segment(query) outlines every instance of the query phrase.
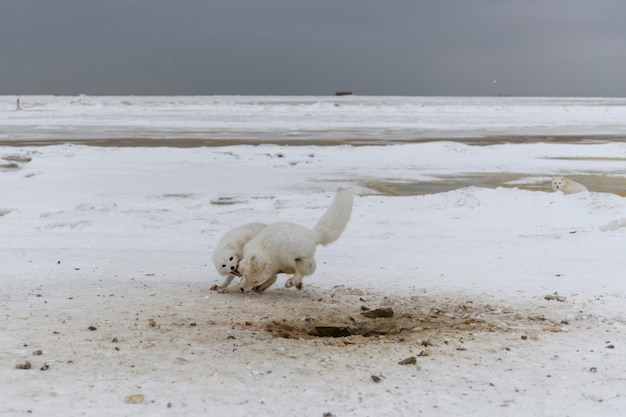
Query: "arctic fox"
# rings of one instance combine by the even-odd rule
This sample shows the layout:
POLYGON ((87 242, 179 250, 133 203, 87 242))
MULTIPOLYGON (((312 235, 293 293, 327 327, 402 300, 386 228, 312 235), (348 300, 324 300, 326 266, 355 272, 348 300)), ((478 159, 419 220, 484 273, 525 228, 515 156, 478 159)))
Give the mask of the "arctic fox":
POLYGON ((565 194, 569 194, 581 192, 587 192, 588 190, 585 186, 577 182, 561 176, 552 177, 552 187, 554 191, 561 191, 565 194))
POLYGON ((222 290, 228 287, 235 276, 241 276, 238 267, 239 262, 242 257, 244 245, 247 243, 263 229, 268 225, 261 223, 250 223, 245 225, 231 230, 222 236, 213 252, 213 261, 219 274, 223 275, 225 278, 222 284, 212 286, 210 290, 222 290))
POLYGON ((352 194, 348 190, 340 189, 337 193, 330 206, 322 217, 312 229, 292 223, 284 222, 275 223, 268 226, 261 231, 244 246, 243 255, 239 265, 243 277, 240 288, 242 292, 252 289, 259 291, 263 291, 270 287, 276 280, 278 273, 294 274, 284 285, 288 288, 294 286, 298 289, 302 289, 302 280, 304 276, 313 274, 317 266, 314 258, 315 250, 318 244, 326 245, 338 239, 347 225, 351 214, 353 202, 352 194))

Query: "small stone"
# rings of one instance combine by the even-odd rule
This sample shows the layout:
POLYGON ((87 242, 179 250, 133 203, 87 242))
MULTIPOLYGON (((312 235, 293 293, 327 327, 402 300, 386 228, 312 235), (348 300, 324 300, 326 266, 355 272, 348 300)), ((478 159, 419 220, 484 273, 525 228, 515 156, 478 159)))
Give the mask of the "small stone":
POLYGON ((312 336, 323 337, 347 337, 352 335, 353 333, 348 327, 338 326, 318 326, 312 331, 308 334, 312 336))
POLYGON ((554 292, 553 294, 549 294, 545 296, 544 295, 544 299, 549 300, 555 300, 559 302, 564 302, 568 299, 567 298, 558 294, 558 292, 554 292))
POLYGON ((371 379, 376 383, 378 383, 382 380, 381 379, 379 376, 375 375, 371 375, 371 379))
POLYGON ((558 333, 556 332, 562 332, 563 330, 564 329, 557 325, 553 325, 544 327, 545 332, 546 331, 558 333))
POLYGON ((417 363, 417 360, 415 356, 411 356, 398 362, 399 365, 413 365, 417 363))
POLYGON ((40 369, 42 371, 47 371, 49 369, 49 365, 48 363, 44 363, 40 369))
POLYGON ((16 365, 16 369, 18 369, 27 370, 32 368, 32 364, 28 361, 23 362, 25 363, 21 363, 16 365))
POLYGON ((33 352, 34 357, 35 356, 41 356, 43 353, 44 352, 40 349, 39 349, 33 352))
POLYGON ((96 327, 92 325, 93 326, 89 326, 88 329, 88 330, 92 331, 96 331, 97 329, 97 327, 96 327))
POLYGON ((127 404, 139 404, 144 402, 145 398, 144 394, 135 394, 127 396, 126 396, 124 400, 127 404))

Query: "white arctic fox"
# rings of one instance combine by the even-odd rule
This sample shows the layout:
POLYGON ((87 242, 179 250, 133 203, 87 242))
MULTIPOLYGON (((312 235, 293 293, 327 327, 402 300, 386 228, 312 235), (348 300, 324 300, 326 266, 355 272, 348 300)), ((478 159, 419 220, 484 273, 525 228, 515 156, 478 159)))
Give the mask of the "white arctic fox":
POLYGON ((326 245, 338 239, 347 225, 351 214, 353 202, 352 194, 348 190, 340 189, 337 193, 330 206, 322 217, 312 229, 292 223, 285 222, 275 223, 268 226, 261 231, 244 246, 243 256, 239 265, 242 276, 240 291, 253 289, 257 291, 263 291, 272 285, 276 280, 278 273, 294 274, 284 285, 288 288, 294 286, 298 289, 302 289, 302 280, 304 276, 313 274, 317 266, 314 258, 315 250, 318 244, 326 245))
POLYGON ((238 266, 243 254, 243 246, 247 243, 262 230, 268 225, 261 223, 250 223, 245 225, 231 230, 222 236, 213 252, 213 261, 219 274, 223 275, 225 278, 222 284, 212 286, 210 290, 222 290, 228 287, 235 276, 241 276, 238 266))
POLYGON ((561 176, 552 177, 552 187, 554 191, 561 191, 565 194, 571 194, 581 192, 587 192, 588 190, 585 186, 577 182, 561 176))

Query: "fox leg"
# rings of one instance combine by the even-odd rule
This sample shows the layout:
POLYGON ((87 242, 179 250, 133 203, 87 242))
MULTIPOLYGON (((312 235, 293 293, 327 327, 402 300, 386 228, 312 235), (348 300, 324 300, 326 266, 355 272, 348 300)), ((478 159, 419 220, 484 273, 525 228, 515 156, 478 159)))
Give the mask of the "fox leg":
POLYGON ((289 288, 295 286, 299 290, 301 290, 303 285, 302 280, 306 275, 310 275, 314 273, 316 268, 316 263, 313 257, 308 258, 299 258, 295 260, 295 272, 293 276, 286 282, 285 287, 289 288))
POLYGON ((222 288, 217 289, 218 292, 223 294, 232 293, 241 293, 243 292, 240 287, 241 286, 235 285, 234 286, 230 286, 222 288))
POLYGON ((272 285, 274 284, 277 279, 277 275, 275 273, 274 276, 261 284, 260 284, 252 289, 257 292, 262 292, 264 291, 272 285))
POLYGON ((234 275, 229 273, 225 278, 221 285, 214 285, 210 287, 210 289, 215 291, 222 290, 228 287, 234 278, 235 277, 234 275))

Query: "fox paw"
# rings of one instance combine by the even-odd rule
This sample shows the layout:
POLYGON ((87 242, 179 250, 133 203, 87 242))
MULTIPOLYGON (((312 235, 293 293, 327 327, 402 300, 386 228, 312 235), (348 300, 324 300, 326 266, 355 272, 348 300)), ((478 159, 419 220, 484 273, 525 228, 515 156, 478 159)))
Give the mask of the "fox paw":
POLYGON ((221 289, 223 289, 218 285, 216 284, 212 286, 211 285, 210 290, 217 291, 221 289))
MULTIPOLYGON (((286 288, 290 288, 294 286, 294 282, 291 278, 286 281, 285 286, 286 288)), ((304 287, 303 286, 302 282, 299 282, 295 284, 295 288, 299 290, 300 290, 304 287)))

